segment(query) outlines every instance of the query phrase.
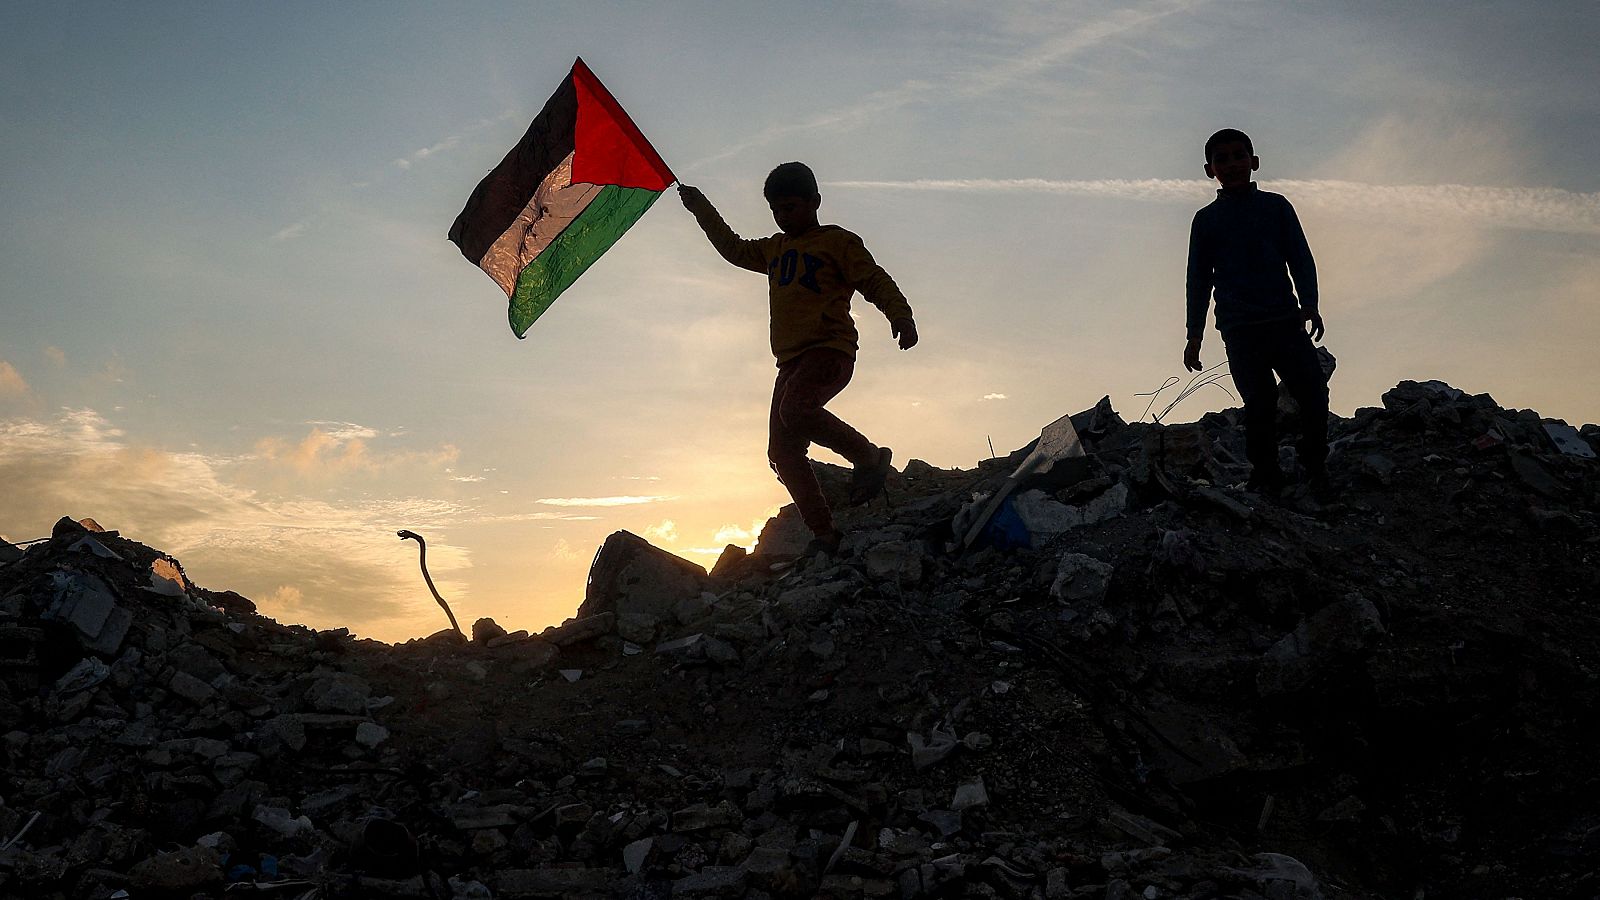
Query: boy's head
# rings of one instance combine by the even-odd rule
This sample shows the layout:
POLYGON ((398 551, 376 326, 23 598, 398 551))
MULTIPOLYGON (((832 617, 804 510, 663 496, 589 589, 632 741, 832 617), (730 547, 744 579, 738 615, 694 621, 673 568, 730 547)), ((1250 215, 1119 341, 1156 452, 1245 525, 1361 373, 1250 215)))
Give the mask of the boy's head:
POLYGON ((820 196, 815 175, 809 167, 799 162, 786 162, 775 167, 766 178, 763 190, 777 225, 785 234, 798 234, 818 226, 817 214, 820 204, 820 196))
POLYGON ((1205 171, 1208 177, 1215 178, 1224 189, 1241 187, 1249 183, 1251 174, 1259 168, 1259 158, 1254 155, 1253 145, 1248 135, 1237 129, 1227 128, 1215 132, 1205 143, 1205 171))

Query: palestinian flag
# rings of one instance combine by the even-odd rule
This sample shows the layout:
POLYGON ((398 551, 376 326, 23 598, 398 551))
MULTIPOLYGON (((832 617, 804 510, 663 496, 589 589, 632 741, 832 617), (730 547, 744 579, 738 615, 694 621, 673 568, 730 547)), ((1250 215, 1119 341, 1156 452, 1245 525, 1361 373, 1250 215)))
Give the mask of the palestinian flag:
POLYGON ((620 238, 676 178, 616 101, 580 58, 516 145, 476 187, 448 234, 467 258, 485 271, 508 294, 510 326, 519 339, 569 285, 620 238))

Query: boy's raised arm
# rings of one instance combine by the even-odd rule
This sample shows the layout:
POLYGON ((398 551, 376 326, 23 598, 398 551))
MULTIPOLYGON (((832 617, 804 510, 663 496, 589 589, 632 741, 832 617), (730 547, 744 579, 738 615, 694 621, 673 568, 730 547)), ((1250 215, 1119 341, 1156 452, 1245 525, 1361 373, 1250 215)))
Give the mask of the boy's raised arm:
POLYGON ((765 273, 767 269, 767 258, 761 247, 761 240, 743 240, 727 225, 715 208, 699 189, 680 183, 678 191, 684 205, 694 216, 710 242, 720 255, 731 264, 753 271, 765 273))
POLYGON ((875 261, 858 237, 851 235, 843 250, 843 257, 840 261, 846 280, 870 302, 880 310, 890 322, 892 335, 898 338, 900 349, 909 349, 917 343, 918 338, 911 307, 892 277, 875 261))

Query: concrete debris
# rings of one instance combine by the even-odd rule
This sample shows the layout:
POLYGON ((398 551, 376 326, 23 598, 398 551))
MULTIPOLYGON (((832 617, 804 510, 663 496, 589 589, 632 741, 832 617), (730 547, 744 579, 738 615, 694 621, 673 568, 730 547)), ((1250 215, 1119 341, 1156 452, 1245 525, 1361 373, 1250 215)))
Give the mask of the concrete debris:
MULTIPOLYGON (((623 531, 606 539, 575 618, 535 635, 487 620, 395 646, 271 621, 241 595, 194 586, 175 558, 67 516, 45 541, 0 548, 0 897, 194 897, 276 892, 295 897, 915 897, 1338 900, 1407 896, 1590 896, 1600 843, 1600 797, 1588 763, 1600 686, 1596 665, 1600 466, 1574 443, 1600 444, 1600 426, 1573 429, 1437 382, 1402 382, 1376 406, 1332 422, 1331 492, 1250 493, 1237 409, 1170 426, 1123 421, 1107 399, 1016 451, 964 472, 913 462, 890 479, 889 503, 837 511, 847 537, 838 553, 807 556, 792 506, 775 516, 753 554, 728 550, 710 574, 623 531), (1018 539, 960 541, 997 495, 989 528, 1018 539)), ((848 485, 848 470, 818 464, 825 491, 848 485)))

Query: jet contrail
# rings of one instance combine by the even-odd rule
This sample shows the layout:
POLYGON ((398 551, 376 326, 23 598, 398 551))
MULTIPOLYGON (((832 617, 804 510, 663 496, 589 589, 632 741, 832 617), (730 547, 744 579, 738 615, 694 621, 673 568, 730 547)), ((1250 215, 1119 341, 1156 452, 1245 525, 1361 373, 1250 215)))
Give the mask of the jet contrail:
MULTIPOLYGON (((1428 185, 1383 185, 1337 180, 1272 180, 1260 182, 1264 189, 1285 193, 1299 208, 1358 214, 1383 219, 1394 217, 1448 219, 1495 227, 1585 235, 1600 234, 1600 192, 1585 193, 1553 188, 1492 187, 1452 184, 1428 185)), ((905 191, 1046 193, 1160 202, 1204 203, 1213 195, 1214 183, 1195 179, 1132 179, 1060 180, 1030 178, 1026 179, 925 179, 902 181, 828 181, 828 187, 905 191)))

